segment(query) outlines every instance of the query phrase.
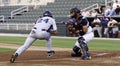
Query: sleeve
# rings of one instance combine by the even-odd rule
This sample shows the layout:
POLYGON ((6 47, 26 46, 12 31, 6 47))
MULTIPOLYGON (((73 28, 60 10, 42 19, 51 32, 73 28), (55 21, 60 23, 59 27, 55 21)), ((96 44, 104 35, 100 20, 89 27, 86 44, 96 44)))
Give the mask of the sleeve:
POLYGON ((55 20, 53 18, 52 22, 53 20, 53 30, 57 30, 57 26, 55 20))
POLYGON ((88 21, 87 19, 82 19, 82 21, 81 21, 83 26, 87 25, 88 21))
POLYGON ((112 22, 117 23, 117 21, 115 20, 112 22))

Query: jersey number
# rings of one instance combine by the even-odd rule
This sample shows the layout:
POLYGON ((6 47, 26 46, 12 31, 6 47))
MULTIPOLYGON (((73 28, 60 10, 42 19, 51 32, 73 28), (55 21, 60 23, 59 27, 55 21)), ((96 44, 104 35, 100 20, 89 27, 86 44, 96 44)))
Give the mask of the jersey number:
POLYGON ((37 23, 39 23, 43 22, 48 23, 49 19, 39 19, 41 20, 37 23))

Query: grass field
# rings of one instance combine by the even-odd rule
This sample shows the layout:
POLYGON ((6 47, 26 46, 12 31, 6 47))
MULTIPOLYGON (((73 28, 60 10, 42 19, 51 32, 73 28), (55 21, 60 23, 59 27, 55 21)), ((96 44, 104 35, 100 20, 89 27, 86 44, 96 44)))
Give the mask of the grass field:
MULTIPOLYGON (((93 51, 96 50, 120 50, 119 46, 120 48, 120 40, 108 40, 104 39, 106 40, 102 39, 95 39, 91 41, 88 45, 89 45, 89 49, 93 51)), ((69 38, 52 38, 53 42, 52 40, 53 44, 53 47, 68 48, 72 48, 73 47, 76 40, 77 39, 69 38)), ((0 36, 0 43, 15 44, 17 44, 22 45, 24 42, 26 38, 27 37, 21 37, 7 36, 0 36)), ((45 41, 43 40, 38 40, 34 43, 33 44, 33 45, 44 46, 45 46, 45 41)), ((0 48, 0 52, 7 51, 8 50, 9 51, 13 51, 9 49, 6 49, 0 48)))
POLYGON ((0 48, 0 52, 9 52, 14 51, 14 49, 4 48, 0 48))

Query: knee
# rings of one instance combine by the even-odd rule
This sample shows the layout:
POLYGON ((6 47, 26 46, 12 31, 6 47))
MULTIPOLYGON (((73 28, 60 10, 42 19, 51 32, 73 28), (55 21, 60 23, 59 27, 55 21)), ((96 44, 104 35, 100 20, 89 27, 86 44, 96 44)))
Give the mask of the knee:
POLYGON ((88 51, 88 48, 87 43, 86 43, 84 38, 83 37, 79 37, 78 40, 80 46, 82 50, 84 50, 88 51))
POLYGON ((80 44, 84 42, 86 40, 82 37, 80 37, 79 36, 78 41, 80 44))
POLYGON ((80 57, 82 54, 80 48, 76 46, 74 46, 73 49, 73 53, 71 53, 71 56, 74 57, 80 57))
POLYGON ((73 50, 76 54, 80 49, 79 47, 75 46, 74 45, 73 50))

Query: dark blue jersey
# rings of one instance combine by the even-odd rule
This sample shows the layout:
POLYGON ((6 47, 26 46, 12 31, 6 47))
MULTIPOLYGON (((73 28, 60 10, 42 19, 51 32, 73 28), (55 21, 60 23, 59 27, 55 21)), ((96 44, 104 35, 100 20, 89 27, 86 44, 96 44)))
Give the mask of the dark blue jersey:
POLYGON ((89 23, 87 19, 88 18, 86 18, 82 16, 81 17, 80 16, 78 20, 75 21, 78 23, 77 28, 74 22, 75 29, 79 30, 81 32, 79 33, 81 36, 85 34, 85 32, 83 30, 83 26, 88 26, 89 28, 89 23))
POLYGON ((101 23, 102 27, 107 28, 107 25, 109 21, 107 18, 101 18, 100 21, 101 19, 101 23))

